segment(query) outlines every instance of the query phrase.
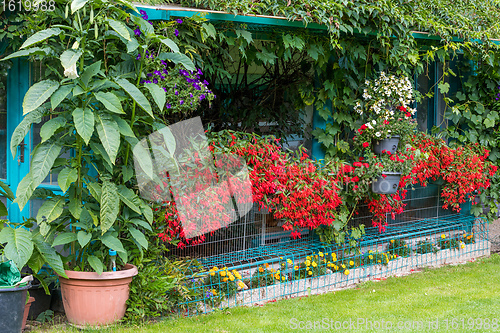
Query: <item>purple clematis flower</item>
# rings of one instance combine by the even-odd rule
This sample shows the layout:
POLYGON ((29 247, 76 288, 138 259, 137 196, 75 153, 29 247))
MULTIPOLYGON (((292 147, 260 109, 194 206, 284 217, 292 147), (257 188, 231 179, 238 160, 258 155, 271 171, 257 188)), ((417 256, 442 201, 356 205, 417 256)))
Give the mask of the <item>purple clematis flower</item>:
POLYGON ((182 24, 183 22, 183 20, 182 19, 178 19, 175 21, 179 24, 182 24))
POLYGON ((188 95, 192 98, 193 98, 193 94, 191 93, 188 95))
POLYGON ((170 109, 171 108, 171 104, 169 103, 167 103, 166 106, 167 109, 170 109))
POLYGON ((202 73, 201 69, 198 69, 198 73, 199 75, 203 75, 203 71, 202 73))
POLYGON ((138 28, 134 30, 134 34, 137 36, 140 36, 141 34, 141 30, 138 28))
POLYGON ((148 77, 152 77, 154 75, 152 73, 148 73, 146 74, 148 77))
POLYGON ((201 90, 201 88, 197 83, 193 83, 193 87, 197 90, 201 90))
POLYGON ((164 87, 161 88, 166 92, 167 92, 167 89, 164 87))
POLYGON ((180 105, 184 104, 184 100, 180 100, 179 104, 180 102, 180 105))
POLYGON ((153 83, 157 84, 158 82, 158 81, 155 77, 153 80, 153 83))
POLYGON ((138 54, 136 58, 136 60, 140 60, 141 58, 141 54, 138 54))
POLYGON ((157 70, 155 70, 154 73, 155 75, 160 76, 161 76, 161 72, 157 70))
POLYGON ((176 28, 174 32, 174 33, 177 38, 179 36, 179 32, 176 28))
POLYGON ((205 94, 201 94, 199 98, 200 100, 201 101, 206 98, 206 95, 205 94))
POLYGON ((176 97, 179 93, 178 91, 175 91, 175 92, 176 97))

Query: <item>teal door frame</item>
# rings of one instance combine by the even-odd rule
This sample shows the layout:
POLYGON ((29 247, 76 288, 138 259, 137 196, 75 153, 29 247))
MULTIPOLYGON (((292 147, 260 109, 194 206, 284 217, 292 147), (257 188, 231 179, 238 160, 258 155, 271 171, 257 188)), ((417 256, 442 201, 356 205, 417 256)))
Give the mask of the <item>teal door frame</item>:
MULTIPOLYGON (((30 65, 28 61, 23 59, 12 59, 12 65, 8 73, 7 80, 7 177, 6 182, 15 194, 17 187, 22 178, 29 172, 30 150, 30 137, 28 134, 24 139, 24 163, 20 159, 21 147, 17 147, 17 156, 13 158, 10 148, 10 139, 17 125, 22 121, 23 117, 22 101, 26 93, 30 86, 30 65)), ((7 206, 10 221, 18 223, 23 221, 23 218, 28 218, 30 213, 29 204, 27 204, 21 212, 19 206, 15 203, 8 201, 7 206)))

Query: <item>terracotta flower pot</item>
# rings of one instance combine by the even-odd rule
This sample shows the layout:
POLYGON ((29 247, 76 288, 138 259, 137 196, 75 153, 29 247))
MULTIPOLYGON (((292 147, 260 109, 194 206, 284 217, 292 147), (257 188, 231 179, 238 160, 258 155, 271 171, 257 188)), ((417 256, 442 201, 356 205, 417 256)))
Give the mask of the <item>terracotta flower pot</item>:
POLYGON ((104 272, 100 275, 94 272, 65 271, 69 279, 59 277, 61 285, 61 292, 65 311, 68 321, 75 326, 103 326, 111 324, 119 320, 124 316, 126 309, 126 302, 129 296, 129 286, 133 276, 137 275, 138 271, 136 266, 130 264, 126 264, 123 270, 115 272, 104 272))
POLYGON ((32 304, 35 300, 35 298, 33 297, 29 297, 28 301, 25 306, 24 311, 22 327, 22 331, 23 330, 26 328, 26 324, 29 312, 30 306, 31 308, 31 302, 32 304))

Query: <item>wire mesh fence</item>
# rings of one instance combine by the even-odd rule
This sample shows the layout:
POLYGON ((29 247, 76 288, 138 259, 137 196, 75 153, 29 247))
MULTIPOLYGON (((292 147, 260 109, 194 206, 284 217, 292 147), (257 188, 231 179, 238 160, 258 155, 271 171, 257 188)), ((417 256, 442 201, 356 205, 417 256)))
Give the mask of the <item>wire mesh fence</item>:
MULTIPOLYGON (((354 249, 347 246, 322 243, 313 231, 303 230, 301 239, 290 240, 290 233, 280 229, 280 222, 270 219, 268 215, 255 207, 246 215, 227 227, 207 236, 205 243, 180 250, 176 249, 172 251, 176 256, 196 258, 201 265, 190 270, 191 276, 186 285, 192 296, 182 304, 188 315, 211 312, 215 309, 245 305, 262 304, 272 300, 322 293, 369 280, 408 273, 414 269, 426 266, 437 266, 464 261, 489 254, 488 221, 470 216, 465 208, 463 214, 455 214, 442 209, 438 194, 440 189, 431 187, 417 189, 408 197, 406 211, 394 219, 387 217, 388 225, 384 233, 380 233, 378 228, 368 227, 365 234, 354 249)), ((354 221, 367 224, 370 216, 362 206, 354 221)))

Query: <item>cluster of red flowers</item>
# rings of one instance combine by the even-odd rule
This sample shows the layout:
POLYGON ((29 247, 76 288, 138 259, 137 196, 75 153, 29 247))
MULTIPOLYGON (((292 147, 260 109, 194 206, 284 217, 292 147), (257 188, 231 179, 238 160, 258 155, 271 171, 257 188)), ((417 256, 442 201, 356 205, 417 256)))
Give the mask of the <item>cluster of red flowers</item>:
POLYGON ((429 179, 435 181, 441 178, 444 180, 441 196, 444 201, 443 208, 447 209, 450 208, 457 212, 461 212, 460 204, 464 203, 473 196, 474 191, 490 187, 490 182, 489 177, 493 176, 498 168, 486 159, 489 155, 489 151, 476 145, 451 148, 441 139, 423 134, 419 134, 414 139, 415 146, 428 156, 428 158, 419 160, 413 169, 413 173, 415 176, 414 183, 419 182, 422 186, 426 186, 429 179))
MULTIPOLYGON (((280 219, 284 222, 283 229, 292 231, 291 237, 300 237, 299 228, 316 228, 321 225, 330 225, 334 220, 337 207, 342 203, 338 194, 337 175, 326 168, 317 168, 304 151, 299 152, 298 156, 283 152, 277 139, 272 141, 260 137, 244 138, 238 138, 233 134, 227 133, 216 138, 210 143, 210 151, 216 154, 233 154, 242 158, 247 162, 252 191, 252 195, 249 199, 258 204, 260 208, 269 210, 276 219, 280 219)), ((217 219, 210 219, 210 216, 223 214, 223 207, 214 206, 215 211, 208 214, 208 218, 203 214, 207 207, 214 207, 213 202, 220 201, 222 206, 231 199, 222 195, 229 192, 223 190, 211 192, 201 200, 193 200, 201 189, 197 187, 193 191, 176 198, 182 202, 184 208, 180 214, 173 200, 164 205, 166 210, 161 222, 162 231, 157 235, 164 241, 178 241, 178 247, 199 244, 205 240, 204 235, 194 239, 186 239, 185 235, 189 234, 188 230, 183 229, 183 220, 188 219, 200 222, 187 224, 193 228, 198 227, 197 233, 214 231, 228 222, 223 215, 217 219), (222 222, 220 226, 214 225, 214 220, 222 222)), ((195 180, 198 176, 206 182, 206 173, 202 167, 191 172, 195 180)), ((232 193, 239 192, 238 188, 232 188, 232 193)), ((236 186, 232 180, 231 187, 236 186)), ((240 201, 246 198, 235 198, 240 201)), ((241 182, 237 187, 245 185, 241 182)))

